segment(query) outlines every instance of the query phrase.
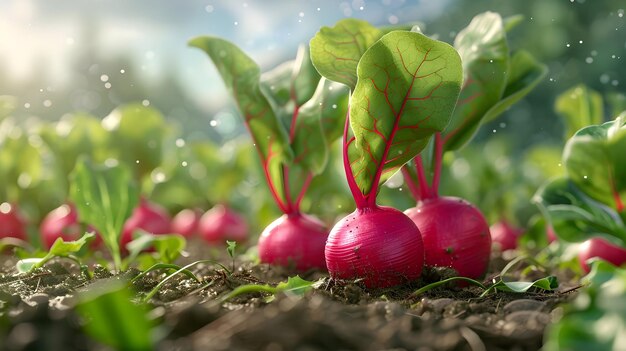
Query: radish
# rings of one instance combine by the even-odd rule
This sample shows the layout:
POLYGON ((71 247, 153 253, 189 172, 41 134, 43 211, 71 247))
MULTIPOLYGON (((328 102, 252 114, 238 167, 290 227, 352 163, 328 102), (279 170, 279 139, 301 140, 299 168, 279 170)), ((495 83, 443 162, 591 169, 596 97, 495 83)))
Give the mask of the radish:
POLYGON ((516 249, 518 245, 518 241, 520 237, 524 232, 524 230, 520 228, 517 228, 510 224, 506 219, 502 219, 491 226, 489 230, 491 234, 492 244, 497 247, 501 252, 503 251, 516 249))
POLYGON ((425 252, 425 264, 431 266, 450 267, 456 270, 459 275, 475 279, 483 276, 488 266, 491 249, 491 238, 488 224, 479 210, 474 206, 462 199, 453 197, 438 197, 421 201, 417 207, 409 209, 405 212, 415 223, 422 233, 425 252))
POLYGON ((328 234, 328 230, 325 224, 315 217, 304 214, 298 215, 284 215, 270 224, 262 233, 258 245, 259 257, 261 261, 271 264, 283 266, 294 266, 294 268, 301 271, 305 271, 312 268, 326 267, 324 256, 319 254, 325 246, 328 234))
POLYGON ((212 244, 219 244, 224 245, 227 240, 235 241, 239 243, 247 240, 249 233, 249 228, 245 218, 224 205, 218 204, 203 215, 199 221, 198 228, 198 232, 203 239, 212 244))
POLYGON ((143 198, 141 198, 138 206, 133 211, 130 218, 127 219, 124 225, 120 241, 120 245, 124 249, 129 242, 133 240, 133 231, 140 229, 153 235, 166 234, 171 234, 170 218, 165 209, 156 204, 150 202, 143 198))
POLYGON ((171 229, 172 233, 179 234, 186 238, 190 238, 198 234, 198 228, 202 214, 202 212, 196 209, 184 209, 179 212, 172 218, 171 225, 171 229))
MULTIPOLYGON (((327 228, 321 221, 312 216, 303 214, 300 207, 312 178, 322 172, 328 160, 328 144, 340 136, 340 130, 334 122, 346 115, 342 107, 347 91, 339 85, 322 79, 311 63, 309 54, 305 47, 301 46, 294 61, 287 62, 261 76, 259 66, 236 46, 222 39, 211 37, 200 37, 191 40, 189 45, 202 49, 214 63, 227 88, 233 95, 256 149, 271 196, 283 215, 268 226, 259 238, 258 245, 260 262, 284 266, 292 266, 298 270, 306 270, 312 268, 325 269, 324 250, 327 228), (322 116, 326 123, 321 124, 322 116)), ((209 241, 222 241, 228 234, 244 239, 248 233, 242 221, 223 208, 205 214, 201 221, 201 233, 209 241)))
POLYGON ((356 210, 339 221, 330 232, 325 249, 326 264, 332 279, 360 279, 368 288, 384 288, 415 280, 421 275, 424 259, 424 249, 420 232, 411 219, 396 209, 378 206, 376 200, 379 186, 422 150, 434 132, 443 130, 448 123, 459 93, 462 76, 461 63, 457 53, 449 44, 430 39, 420 33, 401 31, 393 31, 372 42, 368 49, 364 44, 381 34, 357 20, 346 20, 332 28, 323 28, 311 42, 313 61, 320 72, 347 85, 352 89, 349 112, 345 122, 343 144, 343 163, 349 187, 356 204, 356 210))
POLYGON ((18 208, 14 205, 10 204, 6 202, 0 203, 0 239, 2 238, 11 237, 23 240, 27 240, 26 227, 26 223, 19 212, 18 208))
MULTIPOLYGON (((58 237, 66 241, 71 241, 79 239, 84 234, 81 226, 78 221, 78 215, 75 206, 71 204, 64 204, 48 213, 41 223, 40 226, 40 232, 44 246, 49 249, 58 237)), ((99 234, 97 234, 95 239, 92 241, 90 246, 94 249, 100 246, 102 240, 99 234)), ((87 229, 91 231, 94 229, 87 229)))
POLYGON ((477 279, 484 275, 489 263, 491 244, 491 238, 488 223, 478 209, 466 201, 455 197, 439 197, 439 185, 444 152, 460 149, 471 140, 482 123, 495 118, 536 86, 546 74, 548 68, 536 62, 528 52, 519 51, 510 56, 503 20, 497 13, 487 12, 475 17, 467 27, 459 32, 453 44, 461 56, 464 71, 463 86, 453 116, 443 132, 436 132, 426 155, 417 155, 413 161, 414 167, 404 167, 402 171, 406 183, 411 193, 418 203, 416 207, 406 211, 421 230, 426 250, 426 265, 452 267, 462 276, 477 279), (430 186, 427 177, 431 180, 430 186))
POLYGON ((578 258, 581 266, 586 273, 590 272, 590 266, 587 264, 587 260, 594 258, 599 258, 609 262, 616 266, 620 266, 626 264, 626 249, 612 244, 601 238, 595 237, 582 243, 579 250, 578 258))

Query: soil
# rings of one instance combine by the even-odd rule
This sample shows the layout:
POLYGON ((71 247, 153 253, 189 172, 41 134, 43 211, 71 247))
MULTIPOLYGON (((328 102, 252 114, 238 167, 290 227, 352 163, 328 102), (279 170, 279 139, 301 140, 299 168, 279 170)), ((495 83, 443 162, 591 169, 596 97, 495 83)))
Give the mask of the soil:
MULTIPOLYGON (((418 296, 412 294, 417 288, 454 274, 446 269, 426 269, 419 281, 386 290, 368 290, 358 283, 333 281, 321 272, 312 271, 299 275, 306 280, 322 280, 318 287, 301 297, 279 294, 269 303, 267 294, 257 293, 241 295, 221 304, 220 298, 242 284, 275 284, 295 274, 286 269, 235 262, 236 271, 231 274, 215 265, 198 265, 191 269, 201 279, 200 283, 181 274, 168 281, 150 301, 150 315, 160 326, 159 350, 419 350, 537 350, 541 347, 545 327, 561 313, 559 305, 575 296, 576 286, 567 283, 571 278, 562 272, 558 274, 562 284, 557 291, 549 292, 534 290, 523 294, 500 292, 481 297, 482 290, 478 287, 453 285, 440 287, 418 296)), ((85 278, 73 262, 57 260, 27 275, 15 273, 14 259, 4 255, 0 271, 0 350, 110 350, 86 336, 81 329, 83 322, 76 313, 77 294, 112 281, 132 278, 141 273, 133 268, 116 276, 102 266, 89 267, 94 274, 92 279, 85 278)), ((133 282, 138 299, 143 297, 167 275, 161 271, 154 271, 133 282)), ((507 262, 499 255, 495 255, 489 272, 499 272, 507 262)), ((512 276, 521 274, 523 267, 512 270, 512 276)), ((497 273, 487 274, 486 282, 497 273)), ((220 261, 230 263, 229 257, 220 261)))

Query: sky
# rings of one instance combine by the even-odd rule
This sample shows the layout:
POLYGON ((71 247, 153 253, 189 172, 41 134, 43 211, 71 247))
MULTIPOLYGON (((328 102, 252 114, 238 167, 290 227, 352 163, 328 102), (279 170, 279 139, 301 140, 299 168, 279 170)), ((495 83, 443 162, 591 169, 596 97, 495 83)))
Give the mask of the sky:
POLYGON ((0 59, 12 77, 20 79, 31 79, 33 72, 44 70, 52 77, 52 84, 67 84, 70 59, 82 43, 80 39, 86 25, 92 26, 97 32, 95 42, 89 44, 101 53, 112 57, 121 52, 130 53, 147 77, 158 76, 164 65, 175 65, 180 78, 191 95, 200 100, 206 100, 206 95, 222 97, 224 92, 212 63, 199 51, 186 46, 188 39, 198 35, 215 35, 234 42, 260 64, 263 69, 268 69, 294 54, 298 44, 307 42, 322 25, 332 26, 339 19, 349 17, 365 19, 376 25, 393 24, 414 21, 425 21, 441 13, 451 0, 436 1, 380 0, 373 1, 357 0, 348 1, 306 0, 279 1, 275 0, 132 0, 0 0, 0 59), (44 67, 34 67, 44 61, 44 67))

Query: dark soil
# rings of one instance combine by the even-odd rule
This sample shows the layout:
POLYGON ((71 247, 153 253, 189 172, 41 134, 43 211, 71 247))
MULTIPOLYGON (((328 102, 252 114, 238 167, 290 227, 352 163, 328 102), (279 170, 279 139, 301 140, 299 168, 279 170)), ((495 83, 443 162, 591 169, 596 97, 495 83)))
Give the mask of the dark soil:
MULTIPOLYGON (((272 302, 266 302, 267 294, 258 293, 242 295, 223 303, 218 300, 226 293, 243 284, 274 284, 295 274, 285 269, 237 263, 238 270, 231 274, 214 265, 197 265, 192 270, 202 281, 198 282, 182 275, 168 281, 151 300, 151 317, 158 321, 162 338, 157 348, 161 350, 434 350, 535 350, 541 348, 544 329, 560 312, 558 304, 572 298, 577 287, 564 284, 555 292, 533 291, 522 294, 498 292, 481 297, 481 288, 452 286, 437 288, 419 296, 412 294, 419 287, 454 274, 443 269, 426 269, 420 281, 387 290, 369 290, 355 282, 333 282, 320 272, 308 272, 300 276, 308 280, 324 279, 318 288, 301 297, 278 294, 272 302)), ((0 272, 0 350, 109 350, 83 334, 81 321, 74 311, 77 293, 89 290, 97 282, 107 285, 107 280, 131 279, 140 273, 135 269, 115 276, 101 266, 89 267, 95 276, 89 281, 72 262, 56 261, 28 275, 15 274, 13 258, 2 256, 3 264, 0 272)), ((162 271, 150 273, 132 284, 139 298, 143 297, 166 276, 162 271)), ((506 261, 497 255, 492 261, 491 272, 499 272, 506 261)), ((521 274, 521 267, 510 274, 521 274)), ((560 279, 567 282, 568 276, 560 279)))

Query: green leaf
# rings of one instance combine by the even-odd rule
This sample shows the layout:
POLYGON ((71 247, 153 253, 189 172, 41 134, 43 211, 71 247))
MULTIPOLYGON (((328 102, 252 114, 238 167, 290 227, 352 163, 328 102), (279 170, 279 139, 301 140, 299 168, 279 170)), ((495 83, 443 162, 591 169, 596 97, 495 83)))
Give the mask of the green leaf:
POLYGON ((612 209, 588 197, 568 178, 562 177, 551 181, 539 189, 533 200, 538 205, 559 238, 569 242, 581 242, 595 236, 600 236, 614 243, 624 245, 626 241, 626 227, 617 213, 612 209))
POLYGON ((491 12, 486 12, 475 17, 468 26, 457 35, 454 45, 458 51, 463 63, 464 77, 464 85, 451 121, 443 135, 446 149, 451 150, 458 149, 468 142, 478 129, 486 112, 500 100, 507 84, 507 73, 509 69, 509 53, 503 21, 499 14, 491 12))
POLYGON ((333 81, 345 84, 353 90, 356 86, 357 82, 357 66, 361 57, 369 47, 370 47, 385 34, 380 30, 372 26, 366 21, 355 19, 344 19, 337 22, 334 27, 322 27, 320 30, 310 42, 311 56, 313 64, 321 75, 333 81))
POLYGON ((111 167, 94 165, 89 161, 84 160, 78 162, 71 176, 70 191, 70 199, 76 206, 80 221, 92 225, 101 235, 104 243, 110 252, 117 268, 121 268, 121 262, 119 240, 124 223, 131 213, 138 201, 139 193, 129 170, 121 165, 116 165, 111 167))
POLYGON ((65 241, 61 238, 57 238, 51 247, 49 253, 56 256, 67 256, 67 255, 79 252, 86 244, 95 238, 95 233, 85 233, 82 237, 77 240, 73 241, 65 241))
POLYGON ((254 61, 233 44, 220 38, 206 36, 195 38, 189 41, 189 45, 203 50, 214 63, 226 86, 233 96, 237 104, 252 137, 254 143, 259 152, 263 167, 270 179, 276 193, 281 201, 286 202, 281 169, 283 163, 292 159, 292 152, 289 146, 288 137, 274 112, 270 103, 260 89, 260 68, 254 61))
POLYGON ((566 129, 565 134, 566 139, 570 138, 579 130, 587 126, 601 124, 604 118, 603 105, 603 100, 601 95, 597 92, 589 88, 582 84, 580 84, 566 91, 557 97, 555 105, 555 110, 564 120, 566 129))
POLYGON ((514 15, 508 17, 503 20, 505 30, 507 33, 511 31, 516 27, 524 20, 524 16, 522 15, 514 15))
POLYGON ((300 296, 304 295, 307 292, 313 289, 314 285, 317 282, 309 281, 305 280, 297 275, 293 277, 288 277, 287 282, 281 282, 276 286, 277 292, 282 292, 293 295, 300 296))
POLYGON ((133 233, 135 238, 127 244, 129 255, 127 259, 128 262, 133 262, 135 258, 139 256, 140 253, 153 247, 156 251, 160 260, 166 263, 172 263, 178 258, 186 246, 186 240, 183 236, 176 234, 164 234, 154 235, 141 230, 137 230, 133 233))
POLYGON ((38 266, 39 266, 43 265, 44 259, 45 258, 28 258, 20 260, 16 263, 16 269, 21 273, 25 273, 29 272, 38 266))
POLYGON ((116 349, 137 350, 154 350, 153 333, 153 326, 149 319, 145 305, 136 305, 130 301, 133 297, 123 281, 112 278, 101 280, 92 284, 88 292, 79 295, 80 301, 76 307, 78 314, 85 320, 84 329, 87 334, 95 340, 116 349))
POLYGON ((536 87, 547 74, 548 70, 546 65, 540 63, 529 53, 523 50, 518 50, 512 56, 510 62, 509 73, 506 87, 501 100, 488 111, 483 118, 483 123, 491 121, 495 119, 509 108, 520 100, 536 87))
POLYGON ((611 114, 612 116, 621 114, 622 112, 626 111, 626 94, 619 92, 610 92, 606 94, 606 99, 608 103, 611 108, 611 114))
POLYGON ((601 125, 586 127, 575 134, 566 144, 563 155, 564 163, 568 175, 576 185, 587 195, 623 213, 626 200, 626 149, 626 112, 614 120, 601 125))
POLYGON ((361 59, 358 66, 358 82, 351 98, 350 109, 350 124, 355 136, 349 143, 352 156, 350 160, 353 174, 357 184, 363 195, 368 195, 373 188, 377 188, 379 182, 384 182, 402 166, 420 152, 434 133, 443 130, 448 123, 459 93, 462 77, 462 69, 460 59, 456 51, 448 44, 430 39, 420 33, 396 31, 386 35, 368 49, 361 59))
POLYGON ((549 276, 530 282, 524 282, 520 281, 514 282, 509 282, 501 281, 497 289, 501 291, 507 291, 511 292, 522 293, 527 291, 531 288, 537 288, 550 291, 558 288, 558 279, 554 276, 549 276))
POLYGON ((236 245, 237 247, 237 242, 235 241, 226 240, 227 246, 227 252, 231 259, 234 259, 235 255, 236 245))

